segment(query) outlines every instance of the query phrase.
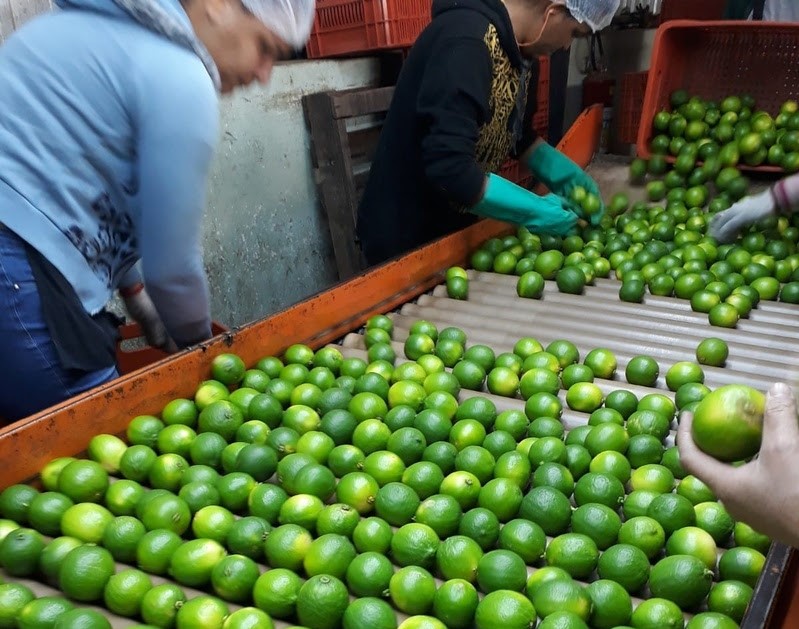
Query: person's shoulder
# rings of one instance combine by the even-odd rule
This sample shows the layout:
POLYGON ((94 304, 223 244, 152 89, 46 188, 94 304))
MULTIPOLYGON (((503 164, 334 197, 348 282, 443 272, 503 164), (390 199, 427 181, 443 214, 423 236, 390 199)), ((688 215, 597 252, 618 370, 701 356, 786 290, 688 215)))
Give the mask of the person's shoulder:
POLYGON ((460 45, 467 45, 471 43, 483 43, 487 32, 491 25, 491 21, 487 17, 476 11, 465 11, 448 11, 435 16, 430 25, 429 29, 434 35, 439 46, 460 45))
POLYGON ((149 46, 143 46, 136 61, 134 84, 135 84, 137 109, 146 115, 152 112, 165 117, 176 117, 184 124, 192 124, 196 126, 215 125, 219 108, 219 97, 208 70, 201 59, 193 51, 166 40, 151 42, 149 46))

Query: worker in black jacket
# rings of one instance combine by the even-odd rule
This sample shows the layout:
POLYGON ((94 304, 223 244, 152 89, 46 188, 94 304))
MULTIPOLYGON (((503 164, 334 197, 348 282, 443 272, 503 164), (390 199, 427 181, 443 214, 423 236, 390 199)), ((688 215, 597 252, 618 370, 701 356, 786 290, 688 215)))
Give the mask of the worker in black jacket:
MULTIPOLYGON (((377 264, 476 221, 476 216, 491 217, 527 227, 531 232, 564 235, 574 229, 580 211, 568 198, 575 185, 598 194, 597 185, 581 168, 534 133, 531 122, 535 112, 538 75, 537 57, 570 47, 573 38, 585 36, 610 24, 620 0, 433 0, 433 20, 414 44, 401 72, 380 139, 358 215, 357 231, 367 263, 377 264), (510 156, 518 157, 551 192, 542 198, 494 174, 510 156)), ((601 217, 601 212, 590 217, 595 224, 601 217)))

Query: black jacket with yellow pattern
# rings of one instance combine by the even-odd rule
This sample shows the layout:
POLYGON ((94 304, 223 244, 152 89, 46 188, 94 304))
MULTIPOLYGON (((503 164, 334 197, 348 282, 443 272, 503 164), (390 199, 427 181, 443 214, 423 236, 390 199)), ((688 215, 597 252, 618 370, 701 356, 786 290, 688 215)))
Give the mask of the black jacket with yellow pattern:
POLYGON ((538 63, 522 60, 508 14, 501 0, 434 0, 432 21, 411 49, 398 81, 391 106, 387 115, 358 214, 358 235, 366 259, 373 264, 390 259, 475 221, 474 216, 462 210, 478 201, 486 173, 497 171, 509 156, 520 156, 536 139, 531 120, 535 112, 538 75, 538 63))

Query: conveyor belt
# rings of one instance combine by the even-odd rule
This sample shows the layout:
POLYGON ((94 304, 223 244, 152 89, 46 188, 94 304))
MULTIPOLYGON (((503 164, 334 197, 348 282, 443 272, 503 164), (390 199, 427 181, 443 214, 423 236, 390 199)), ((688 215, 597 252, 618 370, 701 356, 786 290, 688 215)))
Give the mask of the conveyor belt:
MULTIPOLYGON (((660 393, 674 400, 674 394, 665 385, 665 373, 672 364, 681 361, 696 361, 695 350, 700 341, 709 337, 721 338, 728 343, 730 354, 724 368, 703 366, 706 385, 712 388, 732 383, 747 384, 765 392, 775 381, 794 382, 799 362, 799 306, 764 301, 733 329, 710 326, 706 314, 693 312, 687 300, 647 295, 642 305, 621 302, 617 294, 620 284, 616 279, 600 279, 592 286, 587 286, 583 295, 561 294, 553 281, 547 281, 542 299, 520 299, 516 293, 517 277, 469 270, 469 300, 449 299, 445 286, 440 285, 389 315, 394 322, 392 345, 397 355, 396 365, 405 362, 404 343, 413 322, 422 319, 435 323, 439 330, 452 325, 461 329, 467 334, 467 346, 486 343, 498 353, 511 351, 521 337, 533 337, 545 345, 557 339, 569 340, 579 348, 581 359, 596 347, 608 348, 617 356, 618 368, 613 380, 594 380, 605 395, 616 389, 630 390, 639 397, 651 393, 660 393), (625 365, 636 355, 650 355, 659 362, 660 374, 656 387, 650 388, 627 384, 624 374, 625 365)), ((365 340, 362 331, 347 335, 337 346, 346 357, 367 358, 365 340)), ((524 400, 493 395, 485 391, 471 391, 463 389, 459 400, 478 395, 491 399, 499 411, 511 409, 524 410, 524 400)), ((567 431, 587 423, 589 415, 568 409, 565 389, 558 392, 564 409, 561 419, 567 431)), ((674 446, 676 420, 665 444, 674 446)))

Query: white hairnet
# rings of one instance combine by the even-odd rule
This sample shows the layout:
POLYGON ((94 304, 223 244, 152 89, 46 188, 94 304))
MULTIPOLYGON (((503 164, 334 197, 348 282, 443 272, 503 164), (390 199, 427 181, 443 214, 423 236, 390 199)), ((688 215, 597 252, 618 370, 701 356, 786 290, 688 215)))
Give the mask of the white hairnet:
POLYGON ((612 20, 619 8, 620 4, 620 0, 555 0, 556 3, 565 5, 573 17, 580 22, 586 24, 595 32, 599 31, 610 25, 612 20))
POLYGON ((295 49, 300 49, 305 46, 310 35, 315 15, 315 5, 314 0, 242 0, 243 5, 257 18, 278 36, 295 49))

